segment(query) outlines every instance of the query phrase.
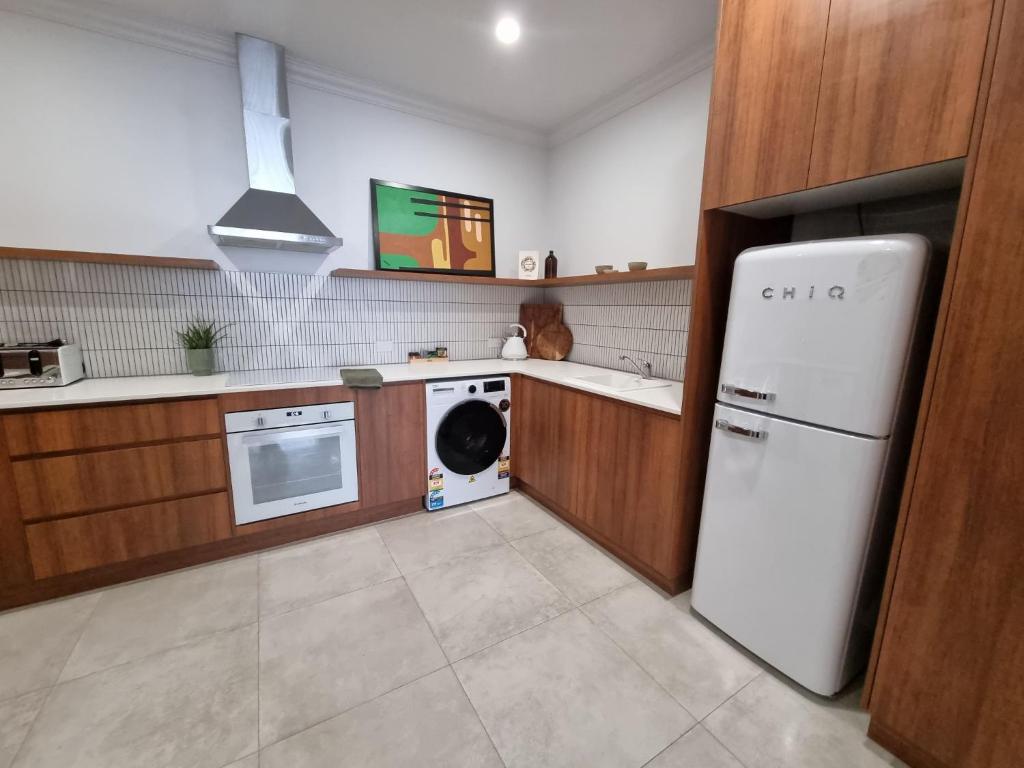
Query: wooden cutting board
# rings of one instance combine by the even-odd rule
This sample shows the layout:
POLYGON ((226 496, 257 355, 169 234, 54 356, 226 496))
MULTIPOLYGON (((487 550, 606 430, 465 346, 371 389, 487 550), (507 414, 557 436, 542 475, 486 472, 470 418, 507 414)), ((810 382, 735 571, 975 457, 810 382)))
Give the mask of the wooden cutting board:
POLYGON ((569 328, 561 323, 546 325, 537 336, 535 347, 536 357, 549 360, 564 360, 571 350, 573 343, 573 337, 569 328))
POLYGON ((562 313, 562 304, 521 304, 520 309, 519 321, 526 329, 527 336, 526 341, 527 351, 530 357, 538 357, 536 346, 538 337, 545 327, 552 325, 561 325, 562 313))

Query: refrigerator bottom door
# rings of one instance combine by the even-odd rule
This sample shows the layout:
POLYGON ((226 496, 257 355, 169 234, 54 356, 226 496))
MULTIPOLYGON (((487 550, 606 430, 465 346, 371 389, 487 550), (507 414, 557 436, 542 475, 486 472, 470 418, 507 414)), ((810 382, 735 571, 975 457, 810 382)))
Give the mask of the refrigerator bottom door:
POLYGON ((827 696, 836 693, 858 669, 850 669, 847 658, 864 650, 847 648, 876 511, 888 440, 853 436, 717 405, 704 498, 692 601, 694 609, 744 646, 811 691, 827 696))

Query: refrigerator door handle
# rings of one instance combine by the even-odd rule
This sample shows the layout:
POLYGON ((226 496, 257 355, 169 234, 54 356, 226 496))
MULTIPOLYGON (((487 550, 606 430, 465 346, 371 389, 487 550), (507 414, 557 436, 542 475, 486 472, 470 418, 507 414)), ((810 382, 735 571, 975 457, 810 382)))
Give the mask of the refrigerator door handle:
POLYGON ((716 429, 720 429, 728 432, 755 440, 766 440, 768 436, 767 430, 755 430, 742 427, 735 425, 724 419, 717 419, 714 425, 716 429))
POLYGON ((720 388, 722 393, 730 395, 752 399, 760 401, 774 401, 776 396, 774 393, 757 391, 743 388, 728 384, 722 384, 720 388))

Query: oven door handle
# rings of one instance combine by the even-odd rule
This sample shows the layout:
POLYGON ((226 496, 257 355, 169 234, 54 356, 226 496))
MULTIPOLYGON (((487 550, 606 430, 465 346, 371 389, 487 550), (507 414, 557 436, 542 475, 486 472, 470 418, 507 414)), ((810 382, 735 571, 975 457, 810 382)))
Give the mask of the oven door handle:
POLYGON ((273 444, 283 439, 292 439, 327 433, 341 435, 353 428, 351 420, 323 425, 304 425, 241 433, 237 433, 241 439, 237 443, 247 447, 253 447, 273 444))

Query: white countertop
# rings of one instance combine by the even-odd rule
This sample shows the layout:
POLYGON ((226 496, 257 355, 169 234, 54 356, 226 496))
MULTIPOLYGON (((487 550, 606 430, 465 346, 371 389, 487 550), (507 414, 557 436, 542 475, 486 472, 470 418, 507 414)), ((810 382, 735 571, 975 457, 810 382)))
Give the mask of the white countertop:
MULTIPOLYGON (((228 386, 228 373, 201 377, 182 375, 85 379, 64 387, 0 391, 0 410, 66 406, 95 403, 188 397, 260 390, 276 390, 341 384, 340 378, 289 383, 268 383, 251 386, 228 386)), ((574 377, 607 373, 610 369, 562 361, 535 360, 508 361, 497 358, 443 363, 399 364, 371 366, 381 372, 385 383, 519 373, 538 379, 605 396, 625 402, 679 415, 682 409, 682 383, 676 382, 661 388, 623 392, 578 381, 574 377)))

